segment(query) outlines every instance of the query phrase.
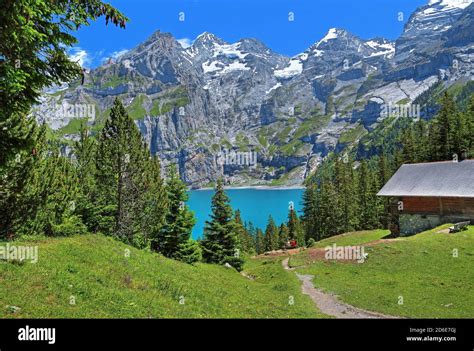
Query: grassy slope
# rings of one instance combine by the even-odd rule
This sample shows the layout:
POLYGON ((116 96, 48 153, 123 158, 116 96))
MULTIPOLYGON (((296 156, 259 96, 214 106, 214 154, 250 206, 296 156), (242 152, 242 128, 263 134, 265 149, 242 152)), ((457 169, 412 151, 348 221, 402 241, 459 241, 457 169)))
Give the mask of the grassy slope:
MULTIPOLYGON (((390 231, 386 230, 380 229, 376 230, 353 232, 346 233, 339 235, 327 238, 317 242, 311 247, 316 248, 322 248, 336 244, 340 246, 344 246, 361 245, 373 241, 380 239, 390 234, 390 231)), ((307 264, 311 262, 308 257, 308 251, 302 251, 300 254, 290 257, 289 265, 295 267, 307 264)))
MULTIPOLYGON (((297 269, 301 272, 314 275, 315 286, 339 295, 343 301, 356 306, 393 315, 421 318, 474 318, 474 245, 474 226, 469 227, 469 230, 454 234, 436 233, 445 226, 410 237, 400 239, 393 242, 366 248, 369 255, 368 260, 363 264, 324 262, 317 262, 305 268, 297 269), (458 249, 459 257, 453 257, 453 249, 458 249), (398 304, 399 296, 403 296, 403 305, 398 304)), ((347 237, 342 236, 339 241, 340 245, 357 244, 357 239, 348 243, 347 237)), ((366 242, 367 235, 359 235, 360 243, 366 242)))
POLYGON ((39 261, 35 264, 28 262, 21 265, 0 261, 0 318, 78 318, 82 317, 109 318, 139 317, 143 318, 184 317, 262 317, 322 317, 308 297, 300 294, 300 285, 293 273, 283 271, 278 260, 250 260, 246 269, 257 278, 253 282, 232 270, 220 266, 201 264, 192 266, 164 258, 158 255, 138 250, 101 235, 88 235, 68 238, 46 239, 28 245, 39 245, 39 261), (14 314, 7 309, 7 305, 20 307, 21 311, 14 314), (288 304, 289 296, 295 296, 295 305, 288 304), (75 296, 76 305, 69 305, 70 296, 75 296), (130 258, 125 257, 126 249, 130 249, 130 258), (184 305, 178 302, 184 296, 184 305))
POLYGON ((338 245, 359 245, 363 244, 380 239, 390 234, 389 230, 378 229, 378 230, 363 231, 347 233, 327 238, 315 243, 312 247, 317 247, 322 248, 333 245, 335 243, 338 245))

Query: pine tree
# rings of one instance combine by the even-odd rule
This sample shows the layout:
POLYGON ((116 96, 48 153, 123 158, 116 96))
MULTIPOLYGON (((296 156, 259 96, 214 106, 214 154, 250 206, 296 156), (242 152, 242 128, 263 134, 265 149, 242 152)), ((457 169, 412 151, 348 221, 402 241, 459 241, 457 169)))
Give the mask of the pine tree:
POLYGON ((59 151, 60 145, 54 142, 48 145, 45 141, 44 132, 38 140, 37 153, 30 171, 18 205, 18 210, 21 215, 16 216, 16 220, 13 226, 16 233, 20 235, 33 234, 52 236, 62 236, 85 233, 86 229, 76 211, 76 201, 80 192, 80 184, 76 170, 68 158, 61 156, 59 151))
POLYGON ((187 262, 192 261, 190 257, 198 257, 201 255, 192 252, 192 247, 189 242, 191 237, 192 229, 195 223, 194 215, 185 203, 188 199, 188 195, 186 191, 186 186, 180 179, 174 164, 170 169, 169 175, 166 184, 166 212, 163 224, 152 240, 152 249, 157 251, 168 257, 183 260, 187 262))
POLYGON ((278 244, 279 240, 278 235, 278 229, 271 215, 270 214, 267 224, 264 237, 264 245, 265 251, 272 251, 278 249, 278 244))
POLYGON ((306 186, 302 199, 303 210, 303 214, 301 217, 303 224, 305 232, 305 236, 307 239, 311 238, 315 238, 316 232, 317 214, 318 216, 317 209, 316 198, 317 186, 315 182, 309 182, 306 186))
POLYGON ((403 156, 404 163, 414 163, 416 160, 416 150, 414 137, 413 133, 413 129, 411 127, 407 127, 402 131, 401 142, 403 146, 402 152, 403 156))
MULTIPOLYGON (((378 184, 379 188, 377 191, 387 183, 390 177, 389 174, 390 174, 388 165, 387 164, 387 157, 383 152, 378 158, 378 184)), ((381 208, 380 221, 385 229, 388 225, 389 218, 388 217, 390 205, 390 198, 384 198, 379 199, 381 208)))
POLYGON ((230 200, 224 190, 222 179, 219 179, 216 186, 216 190, 212 200, 212 209, 211 220, 206 222, 204 230, 204 238, 201 243, 203 250, 203 258, 207 263, 229 264, 240 271, 242 269, 243 261, 238 248, 238 234, 233 216, 233 212, 230 204, 230 200))
POLYGON ((333 229, 338 233, 351 231, 355 226, 356 222, 354 218, 353 193, 352 164, 349 160, 342 162, 338 159, 335 159, 335 164, 334 185, 336 194, 334 211, 332 216, 333 220, 333 229))
POLYGON ((108 234, 114 235, 126 242, 134 244, 137 239, 142 242, 142 231, 143 197, 146 191, 147 171, 147 163, 150 157, 149 152, 143 143, 141 134, 134 122, 126 112, 121 102, 117 98, 110 112, 110 116, 100 134, 96 154, 96 179, 97 189, 96 212, 99 219, 98 230, 108 234))
POLYGON ((292 206, 289 208, 287 225, 288 231, 288 236, 289 240, 296 240, 297 243, 299 247, 303 247, 305 244, 305 234, 304 230, 301 225, 295 210, 292 206))
POLYGON ((442 97, 440 103, 441 106, 435 119, 434 124, 434 136, 433 141, 435 156, 437 160, 451 160, 453 156, 456 131, 453 124, 454 117, 457 113, 454 99, 446 91, 442 97))
POLYGON ((256 250, 257 254, 262 254, 265 252, 264 237, 262 230, 259 228, 257 228, 256 231, 255 241, 256 243, 256 250))
POLYGON ((370 220, 369 205, 369 189, 370 185, 369 174, 368 168, 366 160, 362 160, 358 171, 358 191, 357 195, 358 201, 358 208, 360 212, 360 229, 368 229, 369 224, 370 220))
POLYGON ((240 210, 237 209, 235 212, 234 220, 236 224, 239 238, 239 247, 242 252, 250 254, 255 252, 255 245, 253 241, 253 239, 251 235, 242 221, 241 214, 240 210))
POLYGON ((46 127, 42 126, 39 130, 35 129, 35 135, 30 139, 36 139, 35 144, 31 148, 32 151, 27 151, 25 147, 12 148, 6 145, 2 152, 14 153, 14 158, 4 154, 5 158, 3 162, 3 166, 0 166, 0 238, 4 238, 13 239, 16 235, 14 225, 15 222, 23 222, 25 218, 25 212, 20 210, 20 206, 24 199, 25 187, 28 181, 31 177, 31 172, 38 158, 37 147, 44 144, 46 127))
MULTIPOLYGON (((415 157, 414 162, 425 162, 428 158, 427 145, 429 144, 426 130, 427 130, 425 122, 421 118, 414 124, 414 134, 415 142, 414 140, 415 145, 414 149, 415 153, 415 157)), ((382 184, 386 184, 385 180, 382 184)))
POLYGON ((338 229, 334 225, 337 204, 336 193, 334 185, 330 178, 326 177, 321 180, 318 197, 317 204, 318 202, 318 229, 316 237, 313 239, 320 240, 338 233, 338 229))
POLYGON ((465 138, 467 139, 467 150, 469 157, 473 158, 474 156, 474 94, 472 94, 469 101, 467 108, 465 112, 466 125, 466 134, 465 138))
POLYGON ((96 189, 95 176, 96 172, 95 161, 96 147, 97 147, 95 138, 91 136, 90 132, 85 123, 81 123, 79 135, 79 139, 74 144, 74 154, 73 159, 79 179, 81 179, 81 189, 76 202, 76 211, 81 217, 84 223, 90 231, 95 231, 98 226, 97 218, 95 216, 95 207, 94 203, 96 196, 96 189))
POLYGON ((287 226, 283 223, 282 223, 279 228, 279 248, 281 249, 285 249, 289 240, 289 234, 287 226))
MULTIPOLYGON (((148 248, 153 246, 153 239, 158 236, 165 221, 165 217, 168 210, 168 204, 167 191, 161 176, 161 164, 158 157, 149 155, 148 149, 145 144, 143 147, 144 159, 144 173, 142 179, 138 182, 136 182, 139 187, 140 197, 137 206, 141 215, 137 219, 140 223, 140 229, 141 235, 136 235, 134 245, 138 247, 148 248)), ((185 262, 191 261, 184 257, 185 262)), ((189 247, 185 250, 190 251, 189 247)))

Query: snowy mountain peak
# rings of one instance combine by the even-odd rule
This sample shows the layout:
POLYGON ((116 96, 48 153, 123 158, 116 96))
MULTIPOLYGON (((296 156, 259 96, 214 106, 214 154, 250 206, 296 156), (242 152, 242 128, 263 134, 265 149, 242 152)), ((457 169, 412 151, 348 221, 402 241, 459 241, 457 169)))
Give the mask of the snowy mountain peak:
POLYGON ((459 8, 463 9, 469 6, 473 1, 474 0, 430 0, 428 4, 428 6, 432 6, 437 5, 444 8, 444 9, 449 8, 459 8))
POLYGON ((197 47, 202 46, 207 48, 211 47, 215 44, 226 44, 226 42, 212 33, 208 32, 204 32, 198 36, 197 37, 193 44, 193 46, 197 47))
POLYGON ((320 45, 329 41, 329 40, 333 40, 338 38, 340 34, 345 32, 344 30, 335 28, 330 28, 326 35, 316 44, 316 48, 320 46, 320 45))

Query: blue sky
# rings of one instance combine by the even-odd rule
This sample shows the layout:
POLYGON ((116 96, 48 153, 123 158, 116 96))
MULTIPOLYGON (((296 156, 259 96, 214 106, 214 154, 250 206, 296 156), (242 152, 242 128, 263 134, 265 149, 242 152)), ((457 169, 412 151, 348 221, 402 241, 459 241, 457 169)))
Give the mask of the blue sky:
POLYGON ((292 56, 302 52, 325 35, 329 28, 336 27, 345 29, 365 39, 379 36, 394 39, 398 37, 410 15, 417 7, 427 4, 428 0, 112 0, 109 2, 123 12, 130 20, 125 30, 116 28, 110 25, 106 26, 103 18, 76 33, 79 40, 78 46, 70 52, 76 59, 80 59, 84 66, 89 68, 97 66, 106 58, 137 46, 157 30, 172 33, 174 37, 188 43, 206 30, 229 42, 234 42, 245 37, 253 37, 262 41, 273 50, 279 53, 292 56), (289 21, 290 12, 294 13, 294 21, 289 21), (398 21, 399 12, 403 13, 403 21, 398 21), (184 21, 180 21, 180 13, 184 13, 184 21))

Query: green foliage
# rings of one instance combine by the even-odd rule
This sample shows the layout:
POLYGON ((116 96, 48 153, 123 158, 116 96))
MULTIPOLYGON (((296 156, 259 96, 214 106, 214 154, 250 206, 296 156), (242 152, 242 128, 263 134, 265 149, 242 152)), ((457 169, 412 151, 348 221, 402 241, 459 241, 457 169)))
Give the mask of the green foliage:
POLYGON ((33 121, 27 119, 30 108, 38 99, 44 88, 52 85, 70 81, 80 76, 82 70, 76 62, 72 62, 67 54, 67 50, 78 42, 72 34, 81 26, 88 25, 90 20, 95 20, 103 15, 108 21, 125 28, 126 17, 110 5, 98 0, 77 1, 65 0, 52 1, 40 0, 3 1, 0 16, 2 27, 0 34, 0 100, 0 167, 4 167, 7 160, 20 151, 30 148, 33 142, 32 127, 33 121))
POLYGON ((248 254, 255 254, 255 244, 253 235, 254 233, 254 229, 252 223, 249 224, 249 228, 243 224, 241 217, 240 210, 236 209, 234 219, 236 225, 236 229, 238 233, 239 249, 240 247, 241 252, 248 254))
POLYGON ((194 215, 189 209, 185 203, 189 199, 186 190, 186 185, 181 181, 177 172, 176 167, 171 166, 168 180, 165 187, 167 196, 167 208, 163 224, 157 234, 153 239, 152 244, 152 248, 160 252, 167 257, 174 258, 183 258, 190 260, 198 254, 191 251, 196 248, 189 243, 192 230, 195 223, 194 215), (182 248, 187 252, 180 252, 182 248))
POLYGON ((67 217, 59 224, 52 224, 52 235, 57 237, 66 236, 80 235, 87 234, 87 227, 83 223, 80 217, 73 215, 74 216, 67 217))
POLYGON ((206 222, 204 230, 204 238, 201 243, 203 250, 203 258, 206 262, 211 263, 223 264, 227 263, 240 271, 242 268, 243 260, 240 254, 238 233, 236 224, 233 218, 233 212, 230 204, 230 200, 224 190, 223 181, 220 179, 217 183, 215 195, 212 200, 212 209, 211 220, 206 222))
POLYGON ((138 242, 145 243, 155 236, 162 222, 164 212, 162 183, 159 162, 151 156, 148 149, 144 143, 140 133, 133 121, 126 112, 120 101, 116 99, 108 119, 99 137, 95 160, 96 174, 95 180, 97 191, 94 201, 97 214, 101 218, 97 221, 108 226, 94 229, 118 237, 128 243, 137 242, 136 236, 143 236, 138 242), (114 222, 114 227, 109 226, 110 222, 114 222))
POLYGON ((284 224, 286 223, 282 223, 279 228, 278 232, 279 242, 279 248, 281 249, 285 249, 289 240, 289 236, 288 227, 284 224))
POLYGON ((278 229, 271 215, 270 214, 268 221, 265 232, 263 240, 264 240, 264 250, 267 251, 271 251, 279 249, 279 234, 278 229))
POLYGON ((194 264, 202 260, 202 250, 198 242, 190 239, 186 242, 182 243, 178 245, 176 255, 175 253, 175 258, 180 261, 190 264, 194 264))
POLYGON ((258 254, 262 254, 265 252, 264 237, 262 230, 259 228, 256 229, 255 239, 256 253, 258 254))
POLYGON ((305 232, 297 215, 295 210, 292 208, 290 208, 288 214, 287 228, 288 232, 288 236, 289 240, 296 240, 299 247, 304 247, 305 245, 305 232))

